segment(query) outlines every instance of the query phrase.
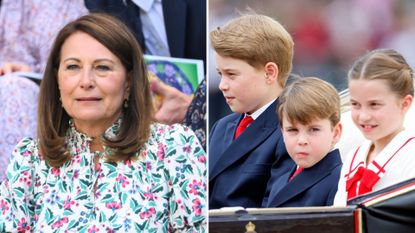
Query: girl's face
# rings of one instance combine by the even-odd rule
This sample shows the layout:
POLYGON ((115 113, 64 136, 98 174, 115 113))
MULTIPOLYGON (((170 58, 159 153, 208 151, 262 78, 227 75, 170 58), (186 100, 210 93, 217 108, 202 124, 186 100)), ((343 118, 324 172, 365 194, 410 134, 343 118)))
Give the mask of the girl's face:
POLYGON ((405 115, 412 102, 412 96, 408 95, 403 98, 399 97, 396 93, 392 92, 388 86, 386 80, 364 80, 361 79, 349 81, 350 100, 352 107, 351 114, 354 122, 367 139, 371 140, 376 145, 384 146, 389 143, 396 134, 403 130, 403 123, 405 115))

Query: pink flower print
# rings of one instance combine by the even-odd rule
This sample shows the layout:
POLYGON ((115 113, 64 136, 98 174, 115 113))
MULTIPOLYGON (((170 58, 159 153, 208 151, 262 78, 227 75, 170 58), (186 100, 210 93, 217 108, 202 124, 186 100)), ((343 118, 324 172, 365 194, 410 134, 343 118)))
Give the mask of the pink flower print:
POLYGON ((28 171, 24 171, 22 175, 19 179, 20 184, 21 183, 26 183, 29 187, 32 183, 32 176, 28 171))
POLYGON ((24 151, 22 155, 23 157, 27 157, 31 155, 32 153, 29 151, 24 151))
POLYGON ((108 227, 107 226, 106 231, 108 233, 115 233, 115 230, 111 229, 108 227))
POLYGON ((152 168, 152 166, 150 162, 146 162, 146 166, 147 170, 151 170, 152 168))
POLYGON ((196 216, 200 216, 201 215, 201 211, 203 207, 203 205, 202 205, 200 200, 198 199, 194 199, 193 202, 193 207, 192 205, 193 211, 194 211, 196 216))
POLYGON ((184 145, 183 150, 184 152, 189 153, 191 152, 191 146, 189 145, 185 146, 184 145))
POLYGON ((49 193, 49 187, 50 186, 46 185, 44 187, 44 191, 45 195, 47 193, 49 193))
POLYGON ((52 229, 58 228, 62 227, 65 223, 68 223, 68 218, 66 217, 62 218, 61 218, 57 221, 52 224, 52 229))
POLYGON ((166 152, 167 146, 162 143, 159 143, 158 146, 157 157, 159 161, 160 161, 164 160, 165 150, 166 152))
POLYGON ((29 231, 30 231, 30 227, 26 221, 26 220, 27 219, 23 218, 18 222, 18 226, 17 228, 18 232, 26 233, 24 232, 29 231))
POLYGON ((57 177, 60 175, 60 169, 53 167, 51 171, 54 176, 57 177))
POLYGON ((2 215, 4 216, 6 211, 9 210, 9 205, 6 201, 2 200, 0 202, 0 210, 2 211, 2 215))
POLYGON ((161 126, 158 130, 158 133, 162 135, 165 134, 165 129, 162 127, 161 126))
POLYGON ((73 158, 73 163, 76 164, 80 164, 81 160, 81 156, 77 153, 79 153, 79 149, 77 147, 76 151, 77 155, 73 158))
POLYGON ((89 228, 87 232, 90 233, 94 233, 99 232, 99 228, 94 225, 90 228, 89 228))
POLYGON ((202 163, 206 163, 206 157, 204 156, 199 156, 198 159, 199 162, 202 163))
POLYGON ((153 207, 149 208, 145 208, 145 211, 140 213, 139 215, 142 219, 149 218, 155 213, 155 208, 153 207))
POLYGON ((96 163, 95 166, 95 170, 96 172, 100 172, 101 170, 101 164, 100 163, 96 163))
POLYGON ((197 182, 196 180, 192 180, 194 181, 190 184, 189 185, 190 189, 189 193, 196 195, 198 195, 198 194, 200 190, 201 185, 202 187, 202 183, 201 181, 197 182))
POLYGON ((145 192, 144 195, 146 199, 150 200, 154 200, 154 194, 150 192, 145 192))
POLYGON ((146 152, 148 151, 143 151, 141 154, 142 157, 145 158, 146 158, 148 153, 146 152))
POLYGON ((178 199, 177 202, 180 208, 183 209, 184 209, 184 207, 183 203, 181 199, 178 199))
POLYGON ((125 185, 131 184, 129 183, 131 182, 127 181, 127 177, 122 175, 121 172, 116 179, 116 181, 121 183, 122 187, 124 188, 127 186, 125 185))
POLYGON ((79 170, 77 169, 75 170, 74 171, 73 178, 76 179, 80 178, 79 177, 79 170))
POLYGON ((96 191, 94 194, 95 198, 97 199, 101 196, 101 192, 96 191))
POLYGON ((121 205, 119 203, 115 202, 109 202, 111 203, 107 203, 106 206, 107 208, 112 210, 113 211, 114 211, 121 208, 121 205))
POLYGON ((124 159, 124 163, 127 167, 131 168, 132 167, 132 163, 130 159, 126 159, 125 161, 124 159))
POLYGON ((73 206, 75 203, 75 201, 71 200, 70 196, 68 196, 66 200, 65 200, 63 205, 64 209, 70 209, 72 204, 73 206))

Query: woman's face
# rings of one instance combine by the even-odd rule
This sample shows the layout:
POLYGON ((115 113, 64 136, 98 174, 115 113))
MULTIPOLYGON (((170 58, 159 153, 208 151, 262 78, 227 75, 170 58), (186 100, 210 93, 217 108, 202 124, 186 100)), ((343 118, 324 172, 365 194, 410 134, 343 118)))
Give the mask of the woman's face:
POLYGON ((126 71, 120 60, 104 46, 99 42, 88 34, 81 32, 76 32, 67 38, 62 47, 58 75, 58 84, 60 91, 62 104, 69 116, 73 118, 77 129, 87 134, 91 131, 102 131, 96 133, 101 133, 107 128, 119 117, 122 110, 123 102, 128 96, 128 84, 126 78, 126 71))

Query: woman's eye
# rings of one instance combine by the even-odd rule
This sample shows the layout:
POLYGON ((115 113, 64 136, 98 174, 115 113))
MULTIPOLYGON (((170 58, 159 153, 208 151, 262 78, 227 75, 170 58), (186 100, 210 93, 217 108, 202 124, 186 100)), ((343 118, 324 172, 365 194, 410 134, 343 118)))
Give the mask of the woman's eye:
POLYGON ((96 69, 99 71, 110 71, 111 70, 109 66, 103 65, 100 65, 96 66, 96 69))
POLYGON ((313 132, 317 132, 321 130, 318 128, 312 128, 311 131, 313 132))
POLYGON ((70 64, 66 66, 66 69, 69 70, 75 70, 79 68, 79 66, 75 64, 70 64))

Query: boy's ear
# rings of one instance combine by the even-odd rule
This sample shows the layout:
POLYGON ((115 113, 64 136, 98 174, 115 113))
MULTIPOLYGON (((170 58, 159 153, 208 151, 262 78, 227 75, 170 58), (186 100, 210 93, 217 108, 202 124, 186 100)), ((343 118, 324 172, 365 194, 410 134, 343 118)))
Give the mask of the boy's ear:
POLYGON ((333 130, 334 134, 333 135, 333 146, 337 143, 339 142, 342 132, 342 126, 341 122, 339 122, 334 126, 333 130))
POLYGON ((269 84, 271 84, 277 81, 279 72, 278 65, 273 62, 269 62, 265 64, 264 69, 265 67, 266 78, 266 82, 269 84))

